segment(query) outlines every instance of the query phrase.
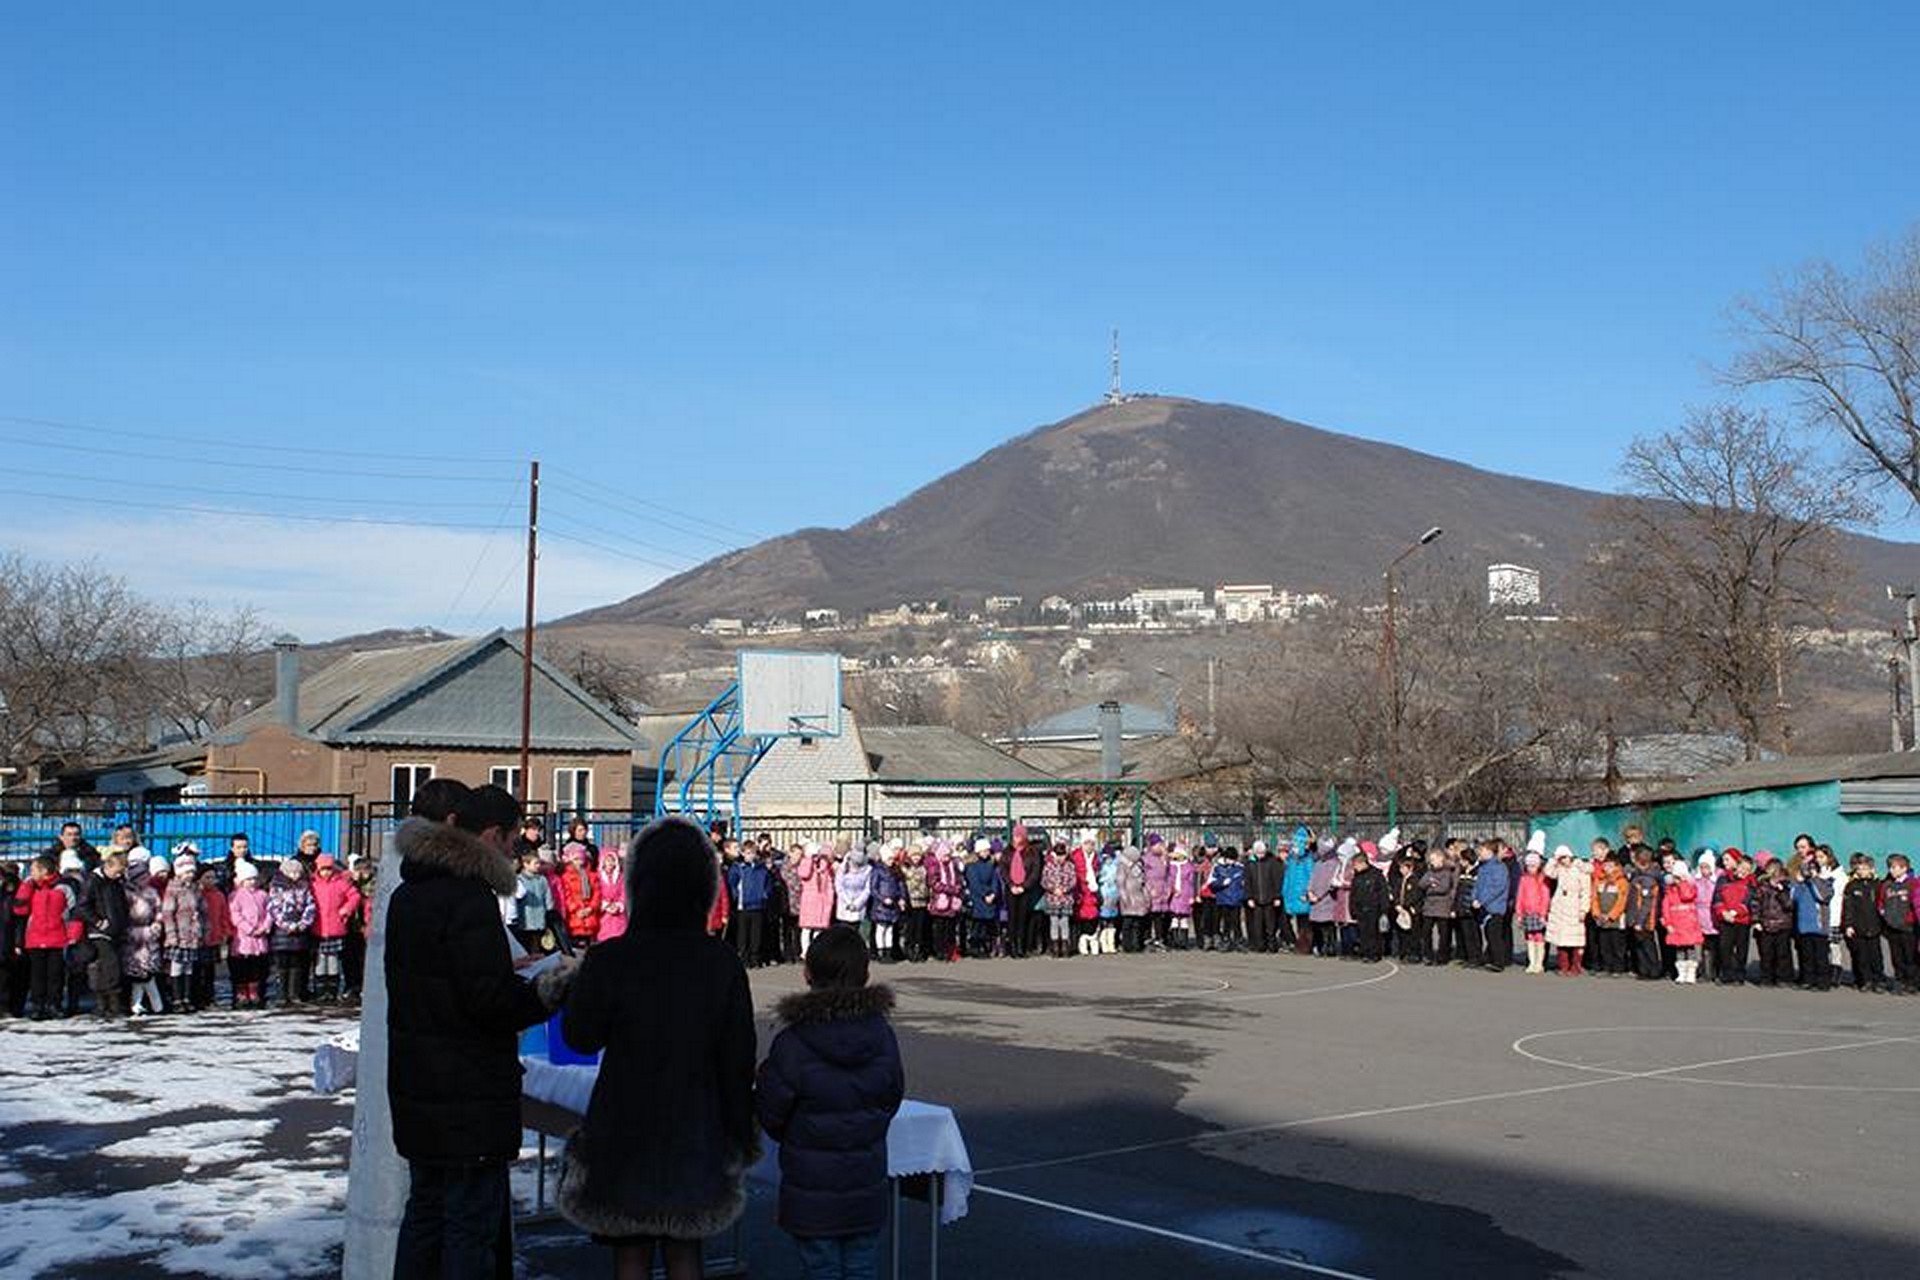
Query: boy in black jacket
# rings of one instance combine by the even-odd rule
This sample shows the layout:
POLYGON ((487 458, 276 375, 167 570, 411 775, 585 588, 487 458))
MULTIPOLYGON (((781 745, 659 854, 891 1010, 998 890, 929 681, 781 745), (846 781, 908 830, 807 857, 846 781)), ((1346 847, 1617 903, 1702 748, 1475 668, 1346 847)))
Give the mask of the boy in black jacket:
POLYGON ((799 1243, 807 1275, 872 1280, 877 1274, 880 1236, 888 1215, 887 1131, 904 1095, 904 1075, 898 1044, 887 1018, 894 996, 887 986, 867 986, 868 954, 858 934, 843 926, 823 931, 809 948, 805 963, 809 991, 788 996, 776 1008, 786 1027, 777 1035, 759 1072, 756 1104, 763 1129, 781 1145, 778 1222, 799 1243))

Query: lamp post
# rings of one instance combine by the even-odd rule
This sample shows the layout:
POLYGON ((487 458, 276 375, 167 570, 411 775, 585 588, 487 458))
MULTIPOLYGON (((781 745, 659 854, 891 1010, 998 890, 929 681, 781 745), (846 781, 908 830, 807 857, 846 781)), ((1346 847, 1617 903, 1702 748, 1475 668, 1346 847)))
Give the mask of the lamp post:
POLYGON ((1397 592, 1396 571, 1399 565, 1419 550, 1442 536, 1443 528, 1435 526, 1430 528, 1389 562, 1384 572, 1385 588, 1385 607, 1383 617, 1383 677, 1387 687, 1388 719, 1386 778, 1390 788, 1397 774, 1403 710, 1399 677, 1397 643, 1397 592))

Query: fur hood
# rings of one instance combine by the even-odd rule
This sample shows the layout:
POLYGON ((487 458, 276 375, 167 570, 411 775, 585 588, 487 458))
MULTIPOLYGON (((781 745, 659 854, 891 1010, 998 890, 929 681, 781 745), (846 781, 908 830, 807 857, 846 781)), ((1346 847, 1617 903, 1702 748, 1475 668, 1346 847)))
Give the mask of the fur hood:
POLYGON ((405 862, 438 868, 457 878, 480 880, 498 895, 513 895, 518 879, 512 860, 495 851, 473 835, 449 824, 437 823, 418 817, 409 817, 400 826, 395 837, 395 847, 405 862))
POLYGON ((886 1016, 894 1009, 895 994, 889 986, 876 984, 864 987, 815 990, 792 993, 777 1002, 775 1012, 782 1023, 793 1026, 852 1020, 875 1015, 886 1016))

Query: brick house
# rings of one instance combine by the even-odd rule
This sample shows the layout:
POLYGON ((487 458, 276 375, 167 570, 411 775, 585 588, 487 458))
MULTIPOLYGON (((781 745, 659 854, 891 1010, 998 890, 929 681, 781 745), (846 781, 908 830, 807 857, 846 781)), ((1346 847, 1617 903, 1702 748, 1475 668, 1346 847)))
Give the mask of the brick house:
MULTIPOLYGON (((205 774, 209 797, 252 795, 340 795, 375 810, 387 805, 403 813, 418 785, 433 777, 451 777, 476 786, 490 782, 515 790, 518 784, 523 658, 518 640, 498 630, 486 636, 354 654, 302 679, 297 643, 278 642, 276 699, 215 732, 206 742, 205 774)), ((631 810, 635 752, 647 749, 637 729, 536 655, 533 682, 530 799, 553 813, 631 810)))

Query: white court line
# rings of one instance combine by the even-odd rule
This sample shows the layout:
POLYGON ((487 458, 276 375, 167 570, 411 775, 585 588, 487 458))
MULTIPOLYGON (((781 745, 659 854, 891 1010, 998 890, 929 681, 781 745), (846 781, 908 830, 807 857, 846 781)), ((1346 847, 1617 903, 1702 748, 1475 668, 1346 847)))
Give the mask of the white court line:
POLYGON ((1368 986, 1387 981, 1402 972, 1401 967, 1397 962, 1388 961, 1389 967, 1386 971, 1368 978, 1322 986, 1262 993, 1231 995, 1220 997, 1220 1002, 1247 1002, 1306 995, 1319 994, 1368 986))
POLYGON ((1305 1127, 1552 1094, 1747 1063, 1917 1041, 1917 1036, 1894 1036, 1854 1042, 1850 1044, 1773 1052, 1698 1062, 1637 1072, 1588 1077, 1561 1083, 1258 1124, 1229 1129, 1210 1130, 1184 1137, 1147 1142, 1048 1159, 1001 1166, 975 1171, 981 1177, 1067 1165, 1156 1150, 1190 1146, 1222 1139, 1279 1132, 1305 1127))
POLYGON ((975 1182, 971 1193, 998 1197, 1108 1225, 1115 1226, 1292 1270, 1342 1280, 1369 1280, 1357 1274, 1171 1230, 1009 1191, 981 1185, 975 1182))
MULTIPOLYGON (((1847 1043, 1791 1052, 1806 1054, 1893 1043, 1912 1043, 1917 1037, 1863 1038, 1858 1033, 1777 1028, 1658 1026, 1575 1028, 1535 1033, 1517 1038, 1510 1047, 1520 1056, 1543 1065, 1608 1076, 1632 1075, 1627 1070, 1554 1058, 1523 1047, 1529 1042, 1569 1035, 1665 1032, 1740 1034, 1836 1038, 1855 1037, 1847 1043)), ((1677 1082, 1741 1088, 1793 1091, 1864 1093, 1920 1093, 1920 1086, 1835 1085, 1735 1080, 1684 1074, 1666 1077, 1677 1082)))

